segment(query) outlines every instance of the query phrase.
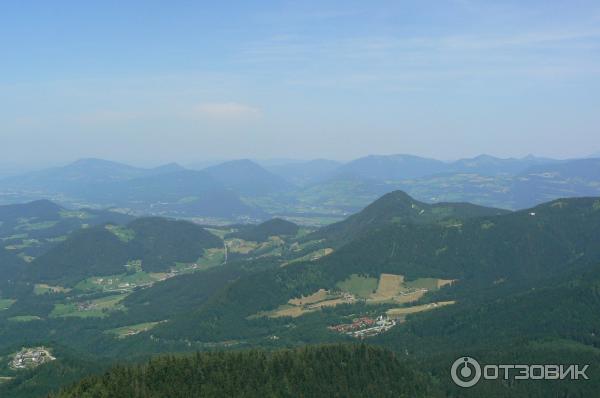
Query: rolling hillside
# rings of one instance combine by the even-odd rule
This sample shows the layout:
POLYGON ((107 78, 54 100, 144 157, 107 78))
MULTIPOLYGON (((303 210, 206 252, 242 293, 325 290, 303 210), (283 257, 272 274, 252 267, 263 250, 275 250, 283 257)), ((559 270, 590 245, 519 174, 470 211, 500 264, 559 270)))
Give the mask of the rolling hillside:
MULTIPOLYGON (((0 247, 6 251, 8 257, 19 257, 19 263, 28 263, 65 239, 67 235, 82 228, 107 223, 122 224, 131 221, 134 217, 108 210, 79 209, 75 210, 65 208, 47 200, 38 200, 30 203, 0 206, 0 247)), ((3 265, 7 267, 8 263, 6 259, 3 265)), ((11 272, 11 277, 16 276, 11 272)))
POLYGON ((305 239, 324 239, 337 246, 347 243, 367 231, 371 231, 391 223, 403 224, 410 223, 422 224, 484 216, 507 214, 507 210, 488 208, 465 203, 447 203, 429 204, 418 201, 401 191, 394 191, 383 196, 358 213, 349 217, 345 220, 325 227, 310 235, 305 239))
POLYGON ((300 264, 249 276, 236 282, 199 310, 156 329, 154 333, 160 336, 192 336, 196 339, 204 339, 216 334, 223 339, 243 336, 244 325, 251 326, 245 318, 261 311, 267 311, 285 303, 292 298, 312 294, 320 289, 330 289, 353 274, 377 276, 383 273, 403 275, 410 280, 427 277, 458 280, 448 291, 454 299, 466 296, 474 297, 498 283, 517 289, 524 289, 582 264, 595 261, 600 262, 600 237, 597 233, 600 222, 600 202, 596 198, 559 200, 525 211, 501 215, 478 217, 445 223, 416 224, 412 223, 393 223, 367 231, 332 254, 317 261, 300 264), (214 314, 219 314, 220 323, 215 324, 214 314))
POLYGON ((128 271, 127 266, 133 261, 141 261, 141 269, 147 272, 167 271, 178 263, 194 262, 203 255, 205 249, 218 247, 222 247, 222 241, 199 226, 185 221, 176 221, 159 218, 142 218, 133 221, 125 226, 103 225, 77 231, 62 242, 34 260, 27 269, 27 279, 69 285, 91 276, 104 276, 124 273, 128 271))
POLYGON ((272 236, 295 236, 299 229, 298 225, 288 221, 279 218, 275 218, 257 225, 242 227, 239 231, 229 234, 227 237, 243 239, 249 241, 261 242, 265 241, 272 236))
MULTIPOLYGON (((143 277, 144 273, 164 272, 168 264, 192 261, 207 250, 222 250, 222 241, 194 224, 153 218, 136 220, 124 226, 98 226, 81 230, 29 265, 39 274, 49 273, 46 284, 61 283, 58 291, 41 294, 25 290, 3 297, 10 308, 0 311, 0 356, 17 346, 47 340, 49 330, 55 331, 52 344, 66 344, 82 352, 116 359, 138 354, 260 347, 271 348, 311 344, 354 341, 352 337, 332 331, 332 327, 383 314, 401 314, 394 328, 368 340, 393 349, 433 376, 430 388, 441 386, 449 398, 459 394, 448 382, 447 367, 469 345, 477 356, 490 361, 513 352, 498 345, 513 347, 523 360, 542 361, 546 352, 566 358, 599 363, 596 314, 598 310, 598 265, 600 261, 600 198, 562 199, 513 213, 463 204, 425 205, 398 191, 382 198, 345 223, 342 236, 350 241, 326 256, 290 262, 274 253, 215 262, 212 266, 118 292, 94 287, 99 275, 114 273, 111 278, 143 277), (396 289, 403 288, 396 296, 386 296, 386 289, 396 289), (417 294, 405 301, 403 294, 417 294)), ((548 391, 534 385, 489 383, 469 396, 544 396, 548 391)), ((564 387, 583 394, 596 384, 564 387)), ((95 378, 84 386, 106 387, 101 378, 95 378)), ((36 371, 21 381, 35 380, 36 371)))

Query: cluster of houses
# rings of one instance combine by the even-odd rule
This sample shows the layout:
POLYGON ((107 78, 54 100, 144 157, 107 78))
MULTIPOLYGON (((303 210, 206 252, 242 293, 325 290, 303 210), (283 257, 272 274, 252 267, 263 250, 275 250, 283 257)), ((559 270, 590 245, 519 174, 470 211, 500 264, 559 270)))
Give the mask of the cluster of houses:
POLYGON ((376 321, 374 319, 367 317, 357 318, 353 319, 352 323, 348 324, 342 324, 330 326, 329 325, 328 329, 339 333, 347 333, 366 328, 370 327, 375 324, 376 321))
POLYGON ((374 336, 387 331, 396 325, 396 321, 387 317, 387 315, 381 315, 376 319, 365 317, 355 318, 351 324, 344 324, 329 326, 328 329, 339 333, 343 333, 356 338, 362 338, 374 336))
POLYGON ((200 268, 200 266, 196 263, 194 263, 190 265, 185 267, 186 268, 182 270, 178 270, 173 268, 163 276, 159 279, 160 281, 174 277, 185 271, 189 272, 191 270, 196 270, 200 268))
POLYGON ((28 369, 36 367, 42 364, 56 359, 51 354, 49 350, 44 347, 36 347, 34 348, 24 348, 16 354, 10 362, 9 365, 12 369, 18 370, 23 369, 28 369))

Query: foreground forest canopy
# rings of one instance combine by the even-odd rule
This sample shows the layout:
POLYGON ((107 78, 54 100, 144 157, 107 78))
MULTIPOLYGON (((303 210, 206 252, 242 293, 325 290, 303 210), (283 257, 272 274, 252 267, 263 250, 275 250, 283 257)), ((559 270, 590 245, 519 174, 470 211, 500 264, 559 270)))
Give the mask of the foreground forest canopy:
POLYGON ((371 397, 408 398, 433 397, 434 391, 428 384, 426 376, 404 364, 391 352, 367 346, 339 346, 306 347, 305 348, 272 352, 254 351, 198 354, 190 357, 162 357, 134 367, 116 367, 102 375, 87 378, 51 397, 56 398, 97 398, 101 397, 124 398, 257 397, 371 397))

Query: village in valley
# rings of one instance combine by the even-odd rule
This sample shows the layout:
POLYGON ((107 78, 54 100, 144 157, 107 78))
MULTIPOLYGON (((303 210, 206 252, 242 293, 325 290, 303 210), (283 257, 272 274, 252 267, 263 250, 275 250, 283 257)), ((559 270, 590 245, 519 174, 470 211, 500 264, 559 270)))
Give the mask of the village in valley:
POLYGON ((273 310, 256 314, 251 318, 265 316, 273 318, 286 317, 294 318, 326 308, 359 303, 375 306, 384 306, 383 313, 356 314, 350 322, 328 326, 329 331, 363 339, 386 332, 398 324, 404 322, 407 315, 430 310, 443 306, 454 304, 453 301, 416 304, 425 294, 453 283, 455 281, 432 278, 421 278, 407 282, 403 275, 387 274, 381 274, 378 278, 362 275, 353 274, 346 279, 337 283, 335 289, 321 289, 310 295, 291 299, 286 303, 273 310))
POLYGON ((57 359, 51 355, 51 350, 45 347, 35 347, 31 348, 22 348, 22 350, 16 353, 9 363, 9 367, 14 370, 31 369, 48 362, 56 360, 57 359))
POLYGON ((387 331, 395 326, 396 326, 396 321, 386 315, 380 315, 375 319, 367 317, 354 318, 350 324, 341 324, 327 327, 329 330, 340 333, 343 333, 352 337, 359 338, 364 338, 374 336, 387 331))

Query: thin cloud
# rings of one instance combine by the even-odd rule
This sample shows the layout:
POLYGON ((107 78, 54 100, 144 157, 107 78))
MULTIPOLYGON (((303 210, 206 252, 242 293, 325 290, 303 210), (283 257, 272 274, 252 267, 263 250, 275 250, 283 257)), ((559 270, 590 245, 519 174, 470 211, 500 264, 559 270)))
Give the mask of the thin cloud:
POLYGON ((195 106, 193 110, 194 115, 205 118, 221 120, 229 120, 233 121, 249 119, 256 119, 261 117, 262 113, 259 108, 245 104, 233 102, 225 102, 221 103, 202 103, 195 106))

